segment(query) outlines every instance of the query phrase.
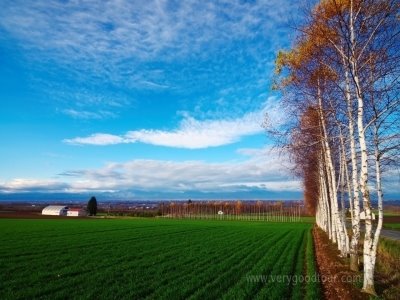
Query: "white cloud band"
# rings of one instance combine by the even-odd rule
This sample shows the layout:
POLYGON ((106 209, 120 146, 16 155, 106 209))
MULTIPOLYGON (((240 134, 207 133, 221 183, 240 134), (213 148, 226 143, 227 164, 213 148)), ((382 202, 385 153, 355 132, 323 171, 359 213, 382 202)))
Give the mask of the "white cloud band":
POLYGON ((126 143, 142 143, 161 146, 191 149, 197 149, 220 146, 234 143, 238 141, 243 137, 258 134, 263 132, 262 124, 266 111, 278 122, 280 114, 274 98, 270 98, 266 103, 264 108, 258 111, 250 112, 239 118, 222 120, 208 120, 200 121, 190 117, 185 117, 177 129, 168 131, 164 130, 144 129, 133 131, 129 131, 123 135, 115 135, 104 133, 96 133, 86 137, 79 137, 63 140, 64 143, 75 145, 112 145, 126 143))
POLYGON ((270 191, 299 191, 301 184, 296 180, 291 179, 286 168, 282 164, 286 159, 282 157, 275 151, 267 150, 262 154, 256 155, 243 162, 210 163, 199 161, 186 161, 180 162, 156 160, 135 160, 124 163, 110 163, 99 169, 70 171, 60 174, 64 180, 55 181, 43 180, 17 179, 0 184, 0 192, 25 192, 42 190, 48 192, 72 192, 77 193, 91 191, 125 191, 129 190, 144 191, 153 191, 162 193, 169 192, 177 193, 194 191, 205 192, 230 192, 259 190, 270 191))

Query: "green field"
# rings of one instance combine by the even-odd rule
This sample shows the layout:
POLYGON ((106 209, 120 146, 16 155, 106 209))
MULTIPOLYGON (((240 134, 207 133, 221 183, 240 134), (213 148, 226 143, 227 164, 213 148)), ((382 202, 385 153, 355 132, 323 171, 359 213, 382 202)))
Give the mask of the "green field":
POLYGON ((387 229, 398 230, 400 230, 400 223, 386 223, 388 224, 384 224, 383 227, 387 229))
POLYGON ((138 219, 22 220, 0 219, 0 299, 28 299, 37 298, 60 299, 71 298, 98 299, 102 298, 151 299, 285 299, 318 298, 319 288, 316 282, 300 283, 302 275, 315 275, 315 266, 311 230, 312 225, 307 223, 277 223, 234 221, 213 221, 138 219), (300 275, 294 280, 287 279, 293 275, 300 275))

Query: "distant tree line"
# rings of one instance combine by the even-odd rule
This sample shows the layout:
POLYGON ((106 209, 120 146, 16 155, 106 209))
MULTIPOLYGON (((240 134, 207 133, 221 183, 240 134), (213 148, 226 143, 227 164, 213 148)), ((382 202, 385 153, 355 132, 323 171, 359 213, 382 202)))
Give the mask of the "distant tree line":
POLYGON ((127 210, 111 211, 106 214, 109 216, 119 216, 136 217, 140 217, 149 218, 154 217, 161 216, 161 211, 158 209, 154 209, 156 210, 139 210, 133 211, 127 210))
POLYGON ((298 221, 305 212, 302 202, 292 201, 294 202, 272 201, 193 201, 189 200, 186 202, 178 201, 159 204, 159 209, 163 217, 178 218, 209 219, 227 219, 250 220, 277 221, 298 221))

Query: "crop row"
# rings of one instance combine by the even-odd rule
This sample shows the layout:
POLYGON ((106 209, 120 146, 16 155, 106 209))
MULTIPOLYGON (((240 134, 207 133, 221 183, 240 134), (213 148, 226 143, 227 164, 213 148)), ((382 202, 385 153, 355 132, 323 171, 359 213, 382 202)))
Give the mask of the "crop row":
POLYGON ((302 274, 313 267, 312 241, 310 234, 310 224, 300 223, 277 223, 176 220, 2 220, 0 222, 1 241, 0 248, 0 299, 24 299, 31 298, 54 299, 76 298, 177 299, 223 299, 272 298, 279 295, 285 298, 303 298, 304 294, 313 295, 310 286, 271 282, 249 282, 249 276, 260 274, 274 276, 302 274))

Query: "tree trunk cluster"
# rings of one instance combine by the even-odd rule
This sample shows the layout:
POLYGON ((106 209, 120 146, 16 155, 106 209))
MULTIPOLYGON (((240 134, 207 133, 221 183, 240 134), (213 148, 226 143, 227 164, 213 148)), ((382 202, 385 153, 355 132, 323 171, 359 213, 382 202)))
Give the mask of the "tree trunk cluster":
POLYGON ((398 17, 400 9, 399 1, 383 0, 326 0, 319 3, 305 14, 305 24, 299 27, 297 38, 292 49, 278 53, 276 64, 276 87, 283 92, 283 100, 294 121, 281 130, 287 138, 281 140, 293 158, 296 174, 304 180, 305 200, 315 213, 317 225, 325 231, 344 257, 350 256, 350 268, 358 271, 361 260, 359 256, 361 232, 361 222, 364 222, 362 256, 364 280, 362 291, 375 295, 374 274, 377 247, 383 222, 383 181, 385 170, 390 170, 399 158, 399 128, 400 24, 398 17), (373 209, 377 212, 378 218, 374 221, 373 209))

